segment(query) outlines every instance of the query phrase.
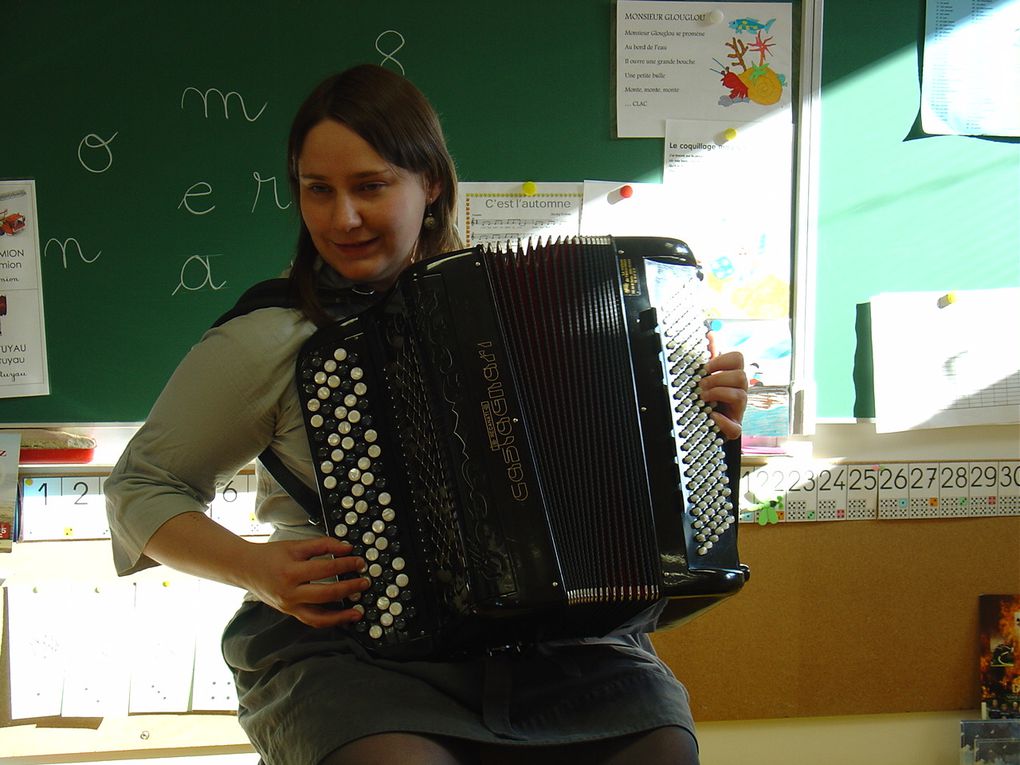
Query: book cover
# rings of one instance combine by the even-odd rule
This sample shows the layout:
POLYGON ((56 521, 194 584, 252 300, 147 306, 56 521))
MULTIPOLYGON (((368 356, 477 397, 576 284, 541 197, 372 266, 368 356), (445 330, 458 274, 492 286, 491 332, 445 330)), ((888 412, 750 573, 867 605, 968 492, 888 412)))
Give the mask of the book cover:
POLYGON ((15 536, 14 527, 17 502, 20 443, 20 435, 16 433, 0 433, 0 552, 11 552, 15 536))
POLYGON ((999 595, 980 595, 979 600, 981 706, 982 719, 1020 719, 1020 594, 1003 594, 999 595))

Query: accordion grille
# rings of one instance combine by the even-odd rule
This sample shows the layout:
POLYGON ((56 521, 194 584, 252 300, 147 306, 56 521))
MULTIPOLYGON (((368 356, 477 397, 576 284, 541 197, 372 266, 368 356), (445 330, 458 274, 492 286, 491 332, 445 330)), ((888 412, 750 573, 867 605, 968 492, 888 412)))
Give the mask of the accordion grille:
POLYGON ((618 261, 611 241, 602 239, 559 242, 489 253, 490 276, 525 409, 529 416, 529 434, 540 457, 538 469, 570 603, 609 603, 657 597, 659 577, 657 554, 640 430, 636 423, 637 405, 625 318, 621 305, 618 261))
POLYGON ((462 552, 463 546, 457 536, 458 522, 453 490, 446 478, 448 472, 443 463, 443 450, 433 425, 422 370, 399 313, 388 317, 387 341, 391 349, 391 360, 386 369, 386 378, 391 394, 393 422, 406 460, 406 479, 420 538, 416 546, 427 553, 423 562, 432 581, 441 585, 434 590, 440 602, 438 614, 463 611, 467 588, 466 565, 462 552))

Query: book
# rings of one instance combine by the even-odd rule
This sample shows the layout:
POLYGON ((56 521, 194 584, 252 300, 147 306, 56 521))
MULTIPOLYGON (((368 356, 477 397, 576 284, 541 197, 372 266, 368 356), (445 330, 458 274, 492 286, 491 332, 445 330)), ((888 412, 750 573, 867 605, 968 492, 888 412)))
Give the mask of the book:
POLYGON ((16 433, 0 433, 0 552, 11 552, 15 535, 14 530, 15 514, 17 503, 19 459, 20 449, 20 435, 16 433))
POLYGON ((990 720, 1003 719, 1020 719, 1020 594, 986 594, 979 597, 981 707, 982 719, 990 720))

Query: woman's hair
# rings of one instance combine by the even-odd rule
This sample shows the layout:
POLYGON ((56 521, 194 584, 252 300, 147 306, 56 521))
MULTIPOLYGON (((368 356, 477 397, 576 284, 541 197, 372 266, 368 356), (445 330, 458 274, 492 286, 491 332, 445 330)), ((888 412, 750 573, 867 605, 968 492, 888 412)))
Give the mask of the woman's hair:
MULTIPOLYGON (((311 129, 324 120, 333 120, 343 124, 360 136, 387 162, 423 177, 428 185, 438 184, 441 192, 429 208, 437 223, 433 229, 422 229, 412 252, 411 262, 460 248, 462 244, 455 228, 455 207, 457 188, 456 170, 447 149, 438 117, 424 95, 407 79, 384 67, 368 64, 356 66, 327 78, 314 89, 298 110, 292 124, 288 144, 288 177, 294 201, 300 200, 298 161, 306 138, 311 129)), ((317 298, 315 286, 318 253, 302 218, 295 257, 290 271, 290 284, 299 306, 308 318, 320 326, 332 321, 317 298)))

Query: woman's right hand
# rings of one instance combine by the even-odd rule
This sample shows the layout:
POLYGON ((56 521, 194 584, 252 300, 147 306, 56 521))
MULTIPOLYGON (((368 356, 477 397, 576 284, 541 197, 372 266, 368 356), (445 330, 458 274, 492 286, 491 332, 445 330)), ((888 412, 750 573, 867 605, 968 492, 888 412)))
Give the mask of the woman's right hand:
POLYGON ((251 542, 233 533, 202 512, 184 512, 167 520, 151 537, 144 548, 144 553, 153 560, 190 574, 246 589, 263 602, 315 628, 329 627, 358 621, 362 616, 356 609, 341 609, 338 602, 364 590, 371 584, 366 578, 358 576, 340 581, 329 581, 340 575, 362 573, 366 564, 362 558, 352 556, 351 544, 325 536, 302 540, 267 542, 251 542))
POLYGON ((246 554, 244 586, 262 602, 314 628, 330 627, 357 622, 361 617, 360 612, 352 608, 341 609, 338 602, 363 591, 370 585, 369 580, 361 576, 329 582, 337 576, 365 571, 365 560, 351 555, 352 545, 325 536, 314 539, 252 543, 246 554))

